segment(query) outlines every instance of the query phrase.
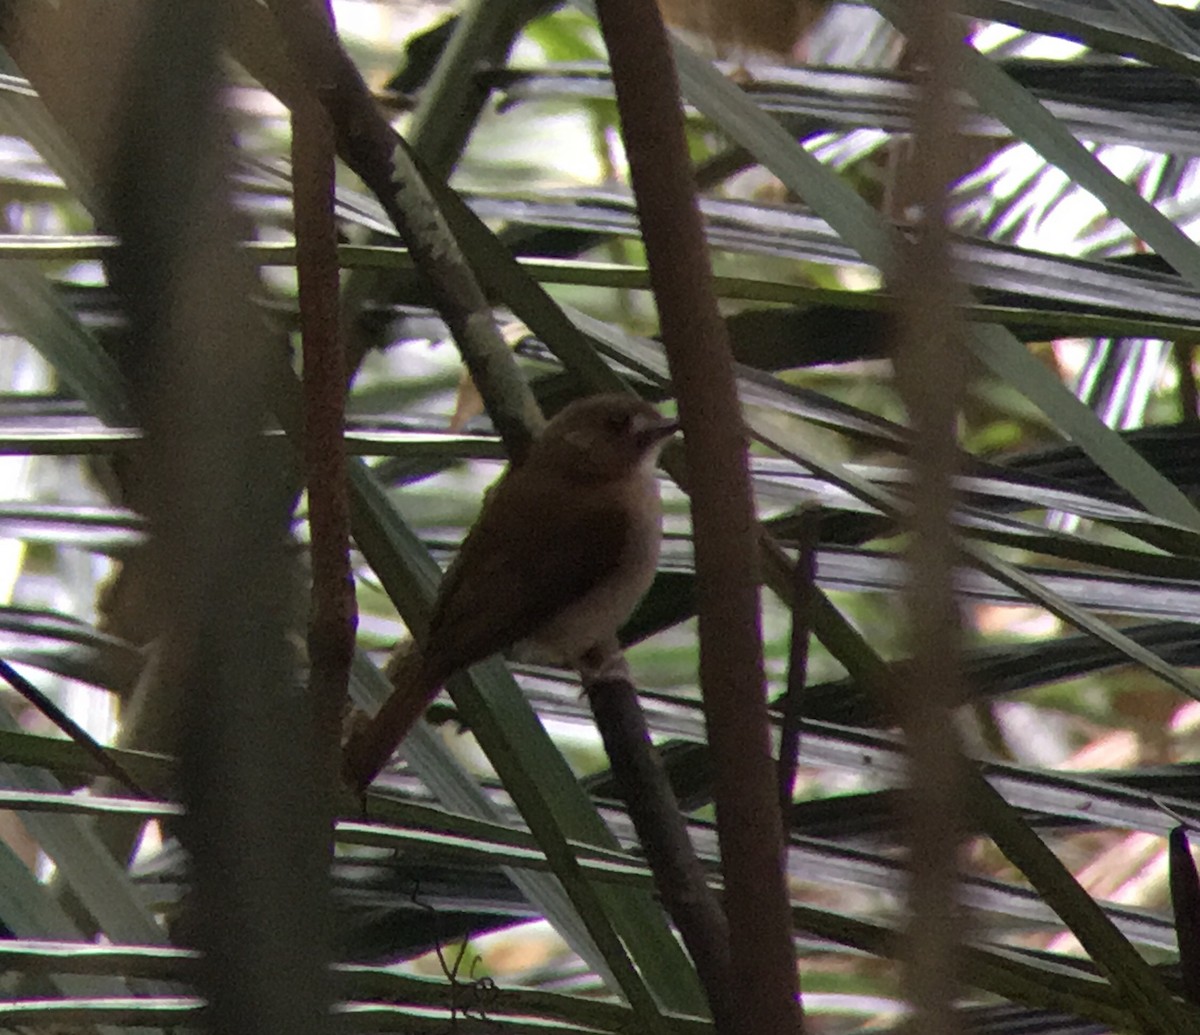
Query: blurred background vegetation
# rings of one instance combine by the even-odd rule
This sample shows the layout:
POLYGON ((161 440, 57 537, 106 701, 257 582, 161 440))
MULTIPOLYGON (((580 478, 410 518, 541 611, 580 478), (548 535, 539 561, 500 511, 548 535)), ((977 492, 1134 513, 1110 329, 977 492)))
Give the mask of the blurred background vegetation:
MULTIPOLYGON (((972 388, 959 428, 964 457, 958 523, 972 551, 961 578, 970 697, 954 720, 968 752, 1173 992, 1181 989, 1166 834, 1197 816, 1200 689, 1193 680, 1200 608, 1200 457, 1195 348, 1200 339, 1200 256, 1188 238, 1200 216, 1200 16, 1133 0, 1099 11, 1081 0, 968 0, 962 124, 971 160, 952 198, 960 277, 970 290, 972 388)), ((904 184, 913 89, 902 4, 837 4, 779 56, 713 42, 698 25, 686 37, 701 56, 681 59, 691 145, 749 424, 759 516, 791 547, 803 512, 820 508, 817 583, 863 644, 812 642, 788 859, 809 1032, 885 1031, 904 1025, 893 932, 903 923, 904 868, 892 793, 903 784, 903 751, 889 717, 852 668, 885 660, 903 684, 905 415, 890 374, 888 301, 871 242, 882 226, 913 222, 904 184), (738 104, 768 112, 790 139, 784 147, 738 104)), ((0 653, 102 742, 143 750, 114 755, 159 797, 131 796, 110 781, 83 793, 95 766, 60 740, 42 712, 10 693, 0 714, 0 912, 1 1026, 166 1027, 193 1022, 187 864, 172 831, 171 730, 129 738, 130 702, 152 700, 154 621, 139 587, 138 550, 147 529, 127 477, 138 433, 88 401, 88 358, 97 346, 118 356, 127 327, 107 283, 111 249, 79 174, 74 141, 9 60, 0 84, 0 487, 0 653)), ((581 329, 598 355, 650 398, 671 407, 603 47, 585 10, 512 0, 456 4, 337 0, 338 35, 391 118, 581 329)), ((377 820, 341 825, 334 876, 343 1024, 355 1030, 641 1031, 613 984, 614 961, 590 943, 497 772, 444 699, 380 786, 377 820)), ((504 459, 440 318, 376 198, 339 166, 337 218, 343 247, 344 328, 362 357, 348 407, 350 451, 363 456, 393 520, 446 564, 504 459)), ((966 1031, 995 1033, 1177 1030, 1116 994, 1075 938, 1084 919, 1052 910, 1030 861, 996 849, 987 813, 968 802, 975 823, 962 891, 970 922, 961 1010, 966 1031)), ((715 862, 705 737, 698 699, 687 498, 666 482, 667 536, 659 581, 628 629, 631 668, 702 856, 715 862)), ((259 40, 236 18, 225 65, 237 157, 231 189, 247 253, 259 272, 252 300, 273 343, 299 356, 286 110, 261 72, 259 40)), ((626 853, 573 845, 596 883, 650 888, 576 679, 563 672, 514 666, 519 686, 626 853)), ((404 630, 384 570, 354 553, 360 621, 352 694, 363 707, 381 694, 380 666, 404 630)), ((482 275, 502 330, 548 411, 591 387, 528 325, 529 313, 482 275)), ((772 699, 787 684, 790 610, 766 590, 762 619, 772 699)), ((565 770, 537 770, 530 778, 551 798, 565 770)), ((388 563, 412 572, 420 565, 392 539, 388 563)), ((663 998, 670 966, 645 980, 663 998)), ((303 635, 304 588, 297 586, 295 631, 303 635)), ((679 992, 669 1006, 693 1014, 698 1002, 679 992)), ((303 501, 293 531, 306 542, 303 501)))

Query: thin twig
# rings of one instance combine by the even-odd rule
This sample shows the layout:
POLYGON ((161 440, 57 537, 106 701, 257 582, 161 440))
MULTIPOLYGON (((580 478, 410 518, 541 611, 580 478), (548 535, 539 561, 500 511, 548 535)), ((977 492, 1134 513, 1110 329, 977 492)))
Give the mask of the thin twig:
POLYGON ((1185 997, 1194 1004, 1200 1005, 1200 880, 1190 846, 1186 827, 1180 824, 1171 831, 1168 839, 1170 864, 1169 881, 1175 929, 1178 943, 1182 981, 1185 997))
POLYGON ((1200 423, 1200 389, 1198 389, 1194 366, 1196 355, 1196 347, 1193 343, 1175 342, 1173 348, 1173 355, 1179 378, 1180 418, 1183 423, 1200 423))
POLYGON ((95 739, 33 684, 23 676, 7 661, 0 659, 0 676, 16 691, 46 716, 71 740, 84 750, 103 768, 106 773, 124 785, 138 796, 147 798, 151 796, 95 739))
POLYGON ((801 512, 798 532, 799 556, 794 571, 794 589, 791 607, 792 621, 787 689, 779 705, 781 715, 778 763, 778 790, 781 814, 784 818, 785 833, 791 808, 798 761, 804 689, 806 685, 809 644, 815 600, 815 573, 820 511, 815 508, 806 508, 801 512))

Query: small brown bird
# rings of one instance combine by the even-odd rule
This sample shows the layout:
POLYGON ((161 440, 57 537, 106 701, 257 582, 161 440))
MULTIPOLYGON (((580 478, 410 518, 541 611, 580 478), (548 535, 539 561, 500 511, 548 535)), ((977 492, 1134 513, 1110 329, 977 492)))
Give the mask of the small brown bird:
POLYGON ((427 635, 415 663, 400 665, 394 692, 371 723, 350 738, 345 754, 346 779, 361 789, 371 782, 450 675, 518 643, 529 660, 592 666, 596 655, 615 647, 616 634, 654 578, 661 539, 661 507, 655 467, 661 447, 679 426, 633 395, 600 395, 573 402, 551 420, 521 466, 508 469, 488 495, 480 516, 442 582, 427 635))

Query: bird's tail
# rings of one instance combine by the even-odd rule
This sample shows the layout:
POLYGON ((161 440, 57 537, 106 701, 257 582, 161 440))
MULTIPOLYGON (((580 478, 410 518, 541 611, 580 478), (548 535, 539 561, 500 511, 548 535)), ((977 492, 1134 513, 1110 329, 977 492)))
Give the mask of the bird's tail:
POLYGON ((431 686, 425 674, 420 651, 413 643, 408 650, 397 650, 389 662, 386 673, 394 690, 372 721, 352 733, 343 753, 343 776, 360 793, 374 780, 434 698, 439 688, 436 683, 431 686))

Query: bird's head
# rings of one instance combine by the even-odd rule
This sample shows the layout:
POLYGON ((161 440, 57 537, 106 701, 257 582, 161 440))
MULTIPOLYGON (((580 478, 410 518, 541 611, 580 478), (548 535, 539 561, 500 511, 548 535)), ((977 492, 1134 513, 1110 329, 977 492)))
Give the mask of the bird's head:
POLYGON ((647 402, 629 394, 605 394, 586 398, 572 403, 559 412, 548 424, 529 457, 529 462, 546 465, 574 479, 603 479, 618 478, 654 464, 664 443, 678 428, 677 422, 660 414, 647 402))

